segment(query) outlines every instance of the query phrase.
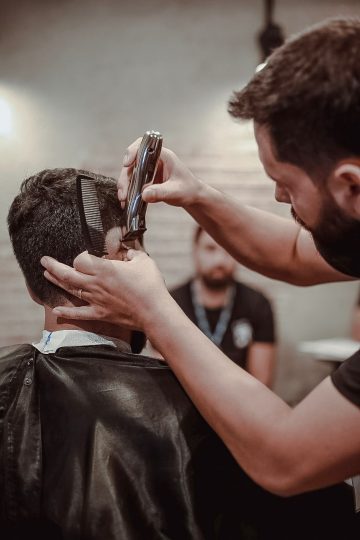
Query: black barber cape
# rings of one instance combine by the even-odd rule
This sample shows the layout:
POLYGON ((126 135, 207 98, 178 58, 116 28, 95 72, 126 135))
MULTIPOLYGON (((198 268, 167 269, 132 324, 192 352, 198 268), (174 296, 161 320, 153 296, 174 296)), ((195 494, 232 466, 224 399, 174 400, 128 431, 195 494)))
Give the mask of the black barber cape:
POLYGON ((31 533, 37 532, 37 538, 144 540, 159 539, 190 540, 218 538, 229 500, 239 500, 236 491, 240 470, 222 443, 198 413, 168 367, 159 360, 120 352, 108 346, 63 347, 53 354, 43 354, 30 345, 0 348, 0 538, 29 538, 31 533))

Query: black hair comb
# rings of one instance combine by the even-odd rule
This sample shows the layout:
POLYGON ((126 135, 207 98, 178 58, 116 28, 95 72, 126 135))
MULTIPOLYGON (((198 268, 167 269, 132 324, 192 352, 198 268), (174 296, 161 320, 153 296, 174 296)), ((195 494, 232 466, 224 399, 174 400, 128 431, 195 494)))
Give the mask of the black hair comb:
POLYGON ((83 175, 78 175, 76 179, 78 205, 82 230, 83 237, 85 241, 88 253, 100 257, 107 254, 104 231, 101 216, 95 181, 95 179, 89 176, 83 175))

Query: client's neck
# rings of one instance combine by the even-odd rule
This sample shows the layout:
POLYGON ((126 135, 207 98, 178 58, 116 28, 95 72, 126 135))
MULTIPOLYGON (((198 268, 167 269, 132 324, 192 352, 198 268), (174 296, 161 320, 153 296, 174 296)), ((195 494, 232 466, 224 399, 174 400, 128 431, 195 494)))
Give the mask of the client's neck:
POLYGON ((44 305, 45 314, 44 329, 52 332, 62 330, 81 330, 98 334, 123 340, 128 343, 130 343, 132 331, 106 322, 93 321, 75 320, 64 319, 56 317, 52 312, 52 308, 44 305))

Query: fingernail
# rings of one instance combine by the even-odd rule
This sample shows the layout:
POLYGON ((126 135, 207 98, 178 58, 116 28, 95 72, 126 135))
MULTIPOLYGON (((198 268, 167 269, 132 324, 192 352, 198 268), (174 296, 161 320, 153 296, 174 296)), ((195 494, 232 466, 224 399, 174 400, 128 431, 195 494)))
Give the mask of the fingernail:
POLYGON ((46 256, 43 256, 40 260, 41 265, 45 267, 46 267, 48 260, 46 256))
POLYGON ((61 311, 59 309, 55 308, 52 310, 52 312, 55 316, 59 316, 61 315, 61 311))
POLYGON ((123 165, 126 165, 124 166, 128 165, 129 155, 129 154, 130 153, 126 152, 123 159, 123 165))

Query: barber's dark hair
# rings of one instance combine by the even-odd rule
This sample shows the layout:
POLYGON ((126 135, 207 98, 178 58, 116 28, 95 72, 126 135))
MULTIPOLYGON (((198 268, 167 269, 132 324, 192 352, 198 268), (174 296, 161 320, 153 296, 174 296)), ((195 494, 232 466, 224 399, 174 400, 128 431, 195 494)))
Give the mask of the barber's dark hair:
POLYGON ((76 193, 76 175, 85 174, 95 178, 102 219, 105 233, 114 226, 120 226, 122 219, 122 212, 117 197, 116 180, 100 175, 70 168, 62 169, 43 170, 37 174, 26 179, 21 185, 20 192, 15 198, 10 208, 8 216, 8 227, 15 255, 25 277, 27 283, 38 299, 50 306, 55 306, 64 298, 70 298, 67 292, 54 285, 44 278, 40 260, 42 256, 48 255, 68 265, 72 265, 74 258, 86 248, 82 235, 76 193))
POLYGON ((360 18, 328 20, 291 39, 273 53, 262 70, 255 74, 245 88, 234 93, 229 103, 229 113, 235 118, 252 119, 258 124, 268 127, 272 140, 275 154, 280 161, 291 163, 303 169, 312 177, 314 182, 321 181, 339 159, 352 156, 360 157, 360 18))

